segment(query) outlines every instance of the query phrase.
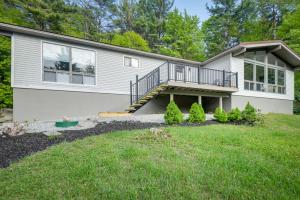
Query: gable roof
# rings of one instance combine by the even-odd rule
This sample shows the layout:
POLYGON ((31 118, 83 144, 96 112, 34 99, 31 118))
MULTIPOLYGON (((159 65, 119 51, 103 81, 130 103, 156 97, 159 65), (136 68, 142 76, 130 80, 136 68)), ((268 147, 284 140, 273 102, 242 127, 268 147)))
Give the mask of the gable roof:
POLYGON ((238 55, 245 52, 245 51, 255 49, 263 49, 268 51, 266 52, 271 52, 276 55, 280 58, 285 61, 293 67, 299 67, 300 65, 300 56, 298 55, 286 45, 283 41, 279 40, 272 40, 268 41, 263 41, 247 42, 243 42, 238 45, 235 46, 226 50, 202 63, 204 65, 209 63, 221 57, 230 53, 234 55, 238 55))
POLYGON ((50 39, 53 39, 61 41, 84 45, 122 52, 127 53, 155 58, 160 59, 171 61, 189 63, 189 64, 204 65, 209 63, 223 56, 230 54, 237 55, 251 49, 255 49, 264 48, 268 51, 273 53, 289 64, 294 67, 300 67, 300 57, 283 42, 279 40, 265 41, 247 42, 243 42, 231 48, 226 50, 211 58, 203 62, 199 62, 180 58, 153 53, 137 50, 129 48, 97 42, 93 41, 70 36, 63 35, 50 32, 43 31, 14 25, 5 23, 0 23, 0 34, 8 35, 12 35, 13 33, 17 33, 50 39))

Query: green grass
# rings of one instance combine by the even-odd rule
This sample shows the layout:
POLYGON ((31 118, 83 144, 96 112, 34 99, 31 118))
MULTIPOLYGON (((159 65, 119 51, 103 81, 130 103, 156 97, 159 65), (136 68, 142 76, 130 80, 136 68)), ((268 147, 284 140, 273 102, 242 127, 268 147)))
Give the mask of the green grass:
POLYGON ((88 138, 70 143, 63 143, 28 157, 19 162, 12 164, 9 168, 0 170, 0 199, 140 199, 278 199, 299 199, 300 195, 300 116, 274 115, 267 115, 265 127, 253 127, 226 125, 217 125, 202 127, 171 127, 167 129, 171 137, 166 139, 160 137, 156 140, 148 136, 145 130, 117 132, 88 138))

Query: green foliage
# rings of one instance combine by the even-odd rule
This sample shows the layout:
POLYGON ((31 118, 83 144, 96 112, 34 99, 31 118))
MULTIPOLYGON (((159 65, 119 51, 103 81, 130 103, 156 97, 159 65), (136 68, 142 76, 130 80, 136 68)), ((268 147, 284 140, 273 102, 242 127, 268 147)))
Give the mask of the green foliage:
MULTIPOLYGON (((251 127, 241 126, 237 127, 225 125, 197 127, 174 127, 166 128, 166 137, 159 135, 155 138, 148 130, 120 131, 85 138, 71 142, 64 142, 14 162, 7 168, 1 168, 0 172, 1 200, 34 199, 152 199, 158 200, 167 199, 217 199, 240 200, 248 199, 261 200, 267 199, 278 200, 299 200, 300 132, 300 116, 271 114, 266 116, 266 126, 258 129, 251 127)), ((36 135, 25 135, 26 139, 32 137, 36 140, 36 135)), ((0 145, 4 145, 3 138, 0 145)))
POLYGON ((197 103, 193 103, 189 111, 189 117, 188 121, 192 123, 200 123, 205 121, 205 114, 203 108, 201 104, 200 105, 197 103))
POLYGON ((214 117, 218 122, 225 123, 228 121, 228 116, 226 112, 222 109, 219 107, 217 107, 214 113, 214 117))
POLYGON ((202 26, 202 30, 204 34, 204 38, 206 49, 207 57, 211 57, 227 48, 234 46, 238 41, 238 21, 236 17, 236 4, 237 4, 235 0, 226 1, 218 0, 214 0, 211 6, 207 8, 211 16, 208 20, 204 22, 202 26))
POLYGON ((162 44, 160 49, 160 53, 167 55, 173 56, 180 57, 193 60, 203 61, 205 56, 204 53, 204 47, 203 34, 198 26, 199 22, 199 18, 196 16, 190 16, 186 11, 182 14, 176 8, 175 10, 169 13, 166 20, 165 33, 162 38, 162 44))
POLYGON ((242 116, 241 111, 237 108, 235 108, 231 110, 228 114, 228 120, 234 122, 238 122, 242 120, 242 116))
POLYGON ((183 120, 183 115, 182 113, 174 101, 170 101, 170 102, 167 107, 166 111, 164 115, 164 119, 167 125, 168 123, 169 125, 181 123, 183 120))
POLYGON ((112 44, 125 47, 136 49, 144 51, 150 51, 150 49, 148 45, 148 42, 145 40, 138 34, 132 31, 130 31, 123 34, 115 34, 111 42, 112 44))
MULTIPOLYGON (((299 4, 295 12, 292 12, 285 15, 283 19, 282 25, 279 27, 278 32, 278 36, 285 42, 294 50, 300 55, 300 6, 299 4)), ((300 72, 295 71, 295 94, 294 109, 294 113, 296 114, 300 114, 300 72)))
POLYGON ((283 40, 292 48, 297 52, 300 54, 300 10, 300 6, 299 4, 296 11, 292 13, 287 14, 283 19, 283 23, 282 24, 279 28, 278 32, 278 36, 283 40))
MULTIPOLYGON (((211 17, 203 23, 202 28, 204 35, 204 39, 206 47, 206 53, 208 57, 210 57, 224 50, 237 44, 242 41, 250 41, 267 40, 280 39, 281 36, 285 34, 284 30, 278 38, 277 31, 279 26, 281 25, 283 16, 294 11, 299 1, 291 0, 282 1, 278 0, 242 0, 244 1, 230 0, 226 1, 220 0, 214 0, 208 10, 211 16, 211 17)), ((299 19, 299 15, 295 15, 288 26, 286 26, 286 32, 293 31, 295 28, 293 21, 299 19)))
POLYGON ((2 36, 0 36, 0 47, 1 45, 0 52, 0 108, 12 108, 13 101, 13 97, 10 79, 11 74, 10 72, 11 60, 10 51, 10 47, 11 43, 9 38, 2 36))
POLYGON ((254 124, 255 120, 256 122, 257 113, 256 109, 248 102, 246 106, 245 105, 245 109, 242 112, 242 119, 246 121, 246 122, 250 124, 254 124))

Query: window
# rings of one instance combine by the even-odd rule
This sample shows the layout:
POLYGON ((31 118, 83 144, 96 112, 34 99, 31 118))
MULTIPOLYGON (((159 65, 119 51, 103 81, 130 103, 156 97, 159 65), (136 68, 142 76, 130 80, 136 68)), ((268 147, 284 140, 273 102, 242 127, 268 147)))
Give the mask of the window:
POLYGON ((245 63, 245 64, 244 79, 247 80, 252 81, 254 80, 253 75, 253 73, 254 65, 249 63, 245 63))
POLYGON ((256 81, 259 82, 264 83, 264 66, 256 65, 256 81))
POLYGON ((77 84, 95 85, 95 77, 93 76, 95 73, 95 53, 96 52, 79 49, 72 48, 72 83, 77 84))
POLYGON ((70 70, 70 49, 67 47, 63 46, 44 43, 43 46, 43 53, 44 73, 44 80, 46 81, 55 82, 59 81, 64 82, 69 82, 70 70))
POLYGON ((263 62, 265 62, 265 58, 266 52, 264 51, 257 51, 256 54, 256 61, 263 62))
POLYGON ((268 64, 276 65, 276 58, 273 54, 269 53, 271 54, 268 54, 268 64))
POLYGON ((271 53, 267 53, 261 50, 255 51, 252 50, 248 52, 245 52, 244 57, 245 61, 244 66, 244 90, 253 90, 263 92, 269 92, 273 93, 286 94, 285 81, 285 72, 284 67, 287 67, 286 63, 271 53))
POLYGON ((285 78, 285 74, 284 71, 280 70, 277 71, 278 75, 278 85, 283 86, 285 85, 285 80, 284 82, 285 78))
POLYGON ((245 54, 245 58, 252 59, 250 60, 255 60, 255 52, 251 51, 253 52, 249 51, 251 52, 246 52, 245 54))
POLYGON ((139 66, 139 60, 136 58, 131 57, 127 56, 125 56, 124 59, 124 66, 127 67, 131 67, 138 68, 139 66))
POLYGON ((275 69, 271 68, 268 68, 268 83, 271 84, 275 84, 275 69))
POLYGON ((53 82, 68 83, 78 84, 95 85, 95 76, 96 56, 94 51, 86 50, 59 45, 46 43, 43 43, 43 66, 44 72, 43 81, 53 82))

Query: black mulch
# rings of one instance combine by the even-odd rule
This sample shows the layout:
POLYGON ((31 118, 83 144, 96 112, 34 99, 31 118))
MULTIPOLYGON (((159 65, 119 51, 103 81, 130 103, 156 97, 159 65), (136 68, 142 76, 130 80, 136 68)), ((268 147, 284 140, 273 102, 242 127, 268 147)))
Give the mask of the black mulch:
MULTIPOLYGON (((103 122, 99 123, 93 128, 86 129, 82 130, 73 130, 59 131, 64 134, 58 136, 50 137, 40 133, 32 133, 14 137, 0 137, 0 168, 4 168, 9 166, 13 162, 18 160, 35 152, 41 151, 53 145, 63 142, 69 142, 90 136, 97 135, 114 131, 125 130, 147 129, 148 128, 165 126, 165 124, 157 123, 145 123, 133 121, 114 121, 109 123, 103 122)), ((206 121, 205 123, 199 124, 183 123, 179 126, 202 126, 214 124, 219 124, 215 121, 206 121)))

